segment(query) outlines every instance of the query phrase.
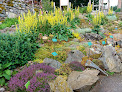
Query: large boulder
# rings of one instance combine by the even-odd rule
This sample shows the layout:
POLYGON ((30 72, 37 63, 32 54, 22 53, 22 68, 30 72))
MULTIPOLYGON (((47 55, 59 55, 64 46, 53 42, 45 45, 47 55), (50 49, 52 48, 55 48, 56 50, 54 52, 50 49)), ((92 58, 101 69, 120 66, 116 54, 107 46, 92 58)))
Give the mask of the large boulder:
POLYGON ((95 87, 89 92, 122 92, 122 75, 114 75, 112 76, 107 76, 109 77, 105 76, 101 76, 99 80, 96 84, 95 87))
POLYGON ((68 57, 65 62, 65 63, 69 63, 75 61, 81 62, 82 61, 82 57, 86 56, 80 51, 78 50, 73 50, 69 52, 68 57))
POLYGON ((96 75, 98 75, 99 71, 94 69, 95 70, 91 70, 87 69, 82 72, 74 71, 68 76, 68 78, 67 82, 69 83, 73 90, 76 90, 80 89, 80 92, 88 92, 89 91, 91 87, 88 86, 92 86, 95 82, 96 84, 96 81, 100 78, 96 75), (82 90, 84 91, 81 91, 82 90))
POLYGON ((48 58, 45 58, 43 61, 43 63, 45 63, 50 66, 56 69, 60 68, 60 67, 62 64, 58 61, 48 58))
POLYGON ((111 46, 104 46, 103 53, 103 54, 102 58, 98 58, 103 62, 104 66, 104 68, 110 71, 111 72, 121 72, 122 70, 122 62, 116 52, 115 48, 111 46))

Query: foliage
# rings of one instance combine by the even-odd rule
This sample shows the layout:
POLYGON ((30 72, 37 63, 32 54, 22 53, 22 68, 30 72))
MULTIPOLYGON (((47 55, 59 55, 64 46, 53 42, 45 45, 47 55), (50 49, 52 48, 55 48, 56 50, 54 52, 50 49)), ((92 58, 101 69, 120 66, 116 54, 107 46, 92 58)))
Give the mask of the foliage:
POLYGON ((87 13, 87 7, 80 7, 79 10, 79 12, 83 14, 83 13, 87 13))
MULTIPOLYGON (((54 38, 60 39, 61 42, 63 40, 68 41, 68 38, 72 38, 73 37, 71 32, 65 25, 57 24, 59 25, 55 25, 55 26, 51 28, 51 33, 54 34, 54 38)), ((50 34, 49 32, 48 34, 50 34)))
POLYGON ((117 6, 111 6, 112 9, 113 7, 113 11, 117 10, 117 6))
POLYGON ((70 68, 74 71, 83 71, 84 69, 84 68, 81 64, 80 62, 74 61, 70 63, 69 64, 70 68))
POLYGON ((94 32, 98 34, 99 34, 100 28, 100 26, 99 25, 95 25, 93 31, 94 32))
POLYGON ((49 86, 47 82, 50 80, 55 79, 56 76, 53 74, 55 72, 54 68, 51 67, 46 65, 43 63, 42 64, 38 64, 32 65, 27 68, 27 67, 10 79, 8 87, 9 87, 12 92, 14 91, 15 92, 21 91, 26 92, 24 91, 31 92, 35 92, 40 90, 42 91, 43 89, 43 92, 47 92, 49 91, 49 86), (24 85, 28 82, 29 80, 30 81, 30 85, 29 85, 27 90, 24 85), (38 70, 42 70, 42 72, 37 72, 39 73, 35 72, 38 70), (47 89, 48 91, 46 91, 47 89))
POLYGON ((78 28, 74 25, 80 25, 80 20, 77 16, 77 18, 75 18, 70 22, 71 26, 71 28, 78 28))
POLYGON ((33 59, 34 53, 37 49, 38 48, 38 44, 36 43, 37 37, 37 33, 27 34, 22 33, 6 34, 0 33, 0 45, 1 43, 0 48, 0 62, 2 65, 10 63, 12 63, 12 65, 8 68, 10 69, 17 68, 15 67, 21 66, 27 63, 27 61, 29 61, 33 59))
POLYGON ((6 18, 2 24, 0 25, 0 29, 3 29, 7 27, 12 27, 10 26, 15 25, 15 22, 17 25, 18 21, 17 18, 6 18))
POLYGON ((57 72, 55 73, 59 75, 68 76, 72 71, 72 70, 68 64, 62 64, 62 66, 54 72, 57 72))
POLYGON ((0 86, 4 86, 5 85, 5 81, 8 80, 10 80, 11 76, 11 70, 8 69, 11 64, 12 63, 8 63, 3 65, 1 63, 0 66, 0 86))
POLYGON ((87 20, 93 21, 91 20, 95 17, 91 14, 89 13, 85 16, 89 19, 87 20))
POLYGON ((120 12, 122 10, 119 8, 114 11, 116 12, 120 12))
POLYGON ((61 44, 52 44, 50 43, 50 45, 45 45, 44 47, 41 47, 40 49, 37 50, 37 52, 35 53, 35 59, 41 59, 41 60, 44 60, 45 58, 51 58, 51 59, 54 59, 60 62, 61 62, 61 63, 64 62, 66 59, 67 58, 67 54, 70 50, 69 48, 64 48, 64 45, 61 44), (56 52, 58 55, 54 57, 53 55, 51 54, 52 52, 56 51, 56 52), (50 46, 51 45, 51 46, 50 46))
POLYGON ((122 20, 120 23, 119 21, 119 26, 122 27, 122 20))
POLYGON ((42 3, 43 8, 41 8, 45 11, 49 11, 48 12, 53 10, 53 0, 51 3, 50 0, 43 0, 42 3))
POLYGON ((89 2, 88 4, 87 9, 88 14, 89 13, 93 12, 92 11, 92 3, 91 6, 89 2))
POLYGON ((114 75, 114 72, 106 71, 109 75, 114 75))

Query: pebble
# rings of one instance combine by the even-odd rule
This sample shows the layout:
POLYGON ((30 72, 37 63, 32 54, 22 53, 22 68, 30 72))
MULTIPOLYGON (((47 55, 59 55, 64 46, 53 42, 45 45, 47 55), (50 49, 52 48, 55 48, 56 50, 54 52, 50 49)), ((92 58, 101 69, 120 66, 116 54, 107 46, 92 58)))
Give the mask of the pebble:
POLYGON ((4 92, 6 90, 4 88, 0 88, 0 92, 4 92))

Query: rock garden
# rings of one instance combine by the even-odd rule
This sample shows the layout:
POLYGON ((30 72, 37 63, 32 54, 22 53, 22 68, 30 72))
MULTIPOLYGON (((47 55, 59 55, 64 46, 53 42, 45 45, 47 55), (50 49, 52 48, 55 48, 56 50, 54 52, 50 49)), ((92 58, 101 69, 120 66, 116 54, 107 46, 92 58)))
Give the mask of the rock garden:
MULTIPOLYGON (((47 2, 43 3, 39 9, 35 8, 34 11, 28 8, 32 5, 30 1, 27 5, 28 9, 24 10, 24 5, 19 7, 23 8, 19 10, 22 12, 18 14, 14 9, 14 4, 10 4, 13 2, 6 2, 0 7, 0 12, 4 15, 5 11, 2 11, 4 4, 6 4, 12 8, 9 8, 9 15, 5 15, 7 17, 1 17, 0 28, 0 92, 121 92, 122 90, 122 28, 122 21, 117 14, 114 14, 112 9, 110 8, 106 16, 101 10, 92 14, 92 5, 88 4, 88 7, 78 7, 61 10, 61 9, 57 7, 53 11, 53 2, 48 2, 50 6, 45 6, 47 2), (12 17, 10 12, 11 12, 17 16, 12 17)), ((14 2, 18 5, 24 2, 19 2, 12 0, 14 2)), ((34 7, 38 6, 38 4, 34 6, 34 7)))

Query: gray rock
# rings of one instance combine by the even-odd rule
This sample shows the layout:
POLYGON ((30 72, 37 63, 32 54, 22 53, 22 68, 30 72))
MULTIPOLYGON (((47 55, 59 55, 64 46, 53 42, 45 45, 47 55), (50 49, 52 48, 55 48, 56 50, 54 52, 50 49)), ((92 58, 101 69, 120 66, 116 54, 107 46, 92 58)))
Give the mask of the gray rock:
POLYGON ((85 39, 90 40, 100 40, 104 38, 98 34, 94 33, 87 33, 83 36, 85 36, 85 39))
MULTIPOLYGON (((92 85, 100 78, 97 76, 99 73, 99 71, 94 69, 95 70, 91 70, 87 69, 82 72, 75 71, 71 72, 72 73, 68 76, 68 80, 67 81, 69 85, 70 85, 73 90, 77 90, 80 89, 81 90, 87 87, 88 86, 92 85)), ((87 92, 88 92, 89 89, 87 89, 87 92)), ((81 91, 79 92, 83 92, 85 91, 81 91)))
POLYGON ((75 38, 71 41, 78 42, 80 41, 76 38, 75 38))
POLYGON ((114 47, 118 45, 119 45, 121 49, 122 47, 122 40, 120 40, 116 42, 115 41, 113 45, 114 47))
POLYGON ((45 58, 43 61, 43 63, 45 63, 50 66, 56 69, 59 69, 62 64, 58 61, 48 58, 45 58))
POLYGON ((105 46, 103 50, 103 54, 102 58, 98 58, 103 62, 104 66, 104 68, 109 70, 111 72, 121 72, 122 70, 122 64, 120 59, 116 52, 115 48, 111 46, 105 46))
POLYGON ((9 18, 14 18, 18 16, 14 13, 10 12, 6 12, 6 14, 8 17, 9 18))
POLYGON ((6 90, 4 88, 0 88, 0 92, 4 92, 6 90))
POLYGON ((7 15, 3 14, 0 14, 0 17, 5 17, 7 15))
POLYGON ((100 78, 96 85, 95 86, 90 92, 122 92, 122 75, 114 75, 110 76, 106 77, 108 76, 100 76, 100 78))
POLYGON ((82 57, 86 56, 80 51, 78 50, 73 50, 69 52, 68 57, 65 62, 65 63, 69 63, 75 61, 81 62, 82 61, 82 57))

